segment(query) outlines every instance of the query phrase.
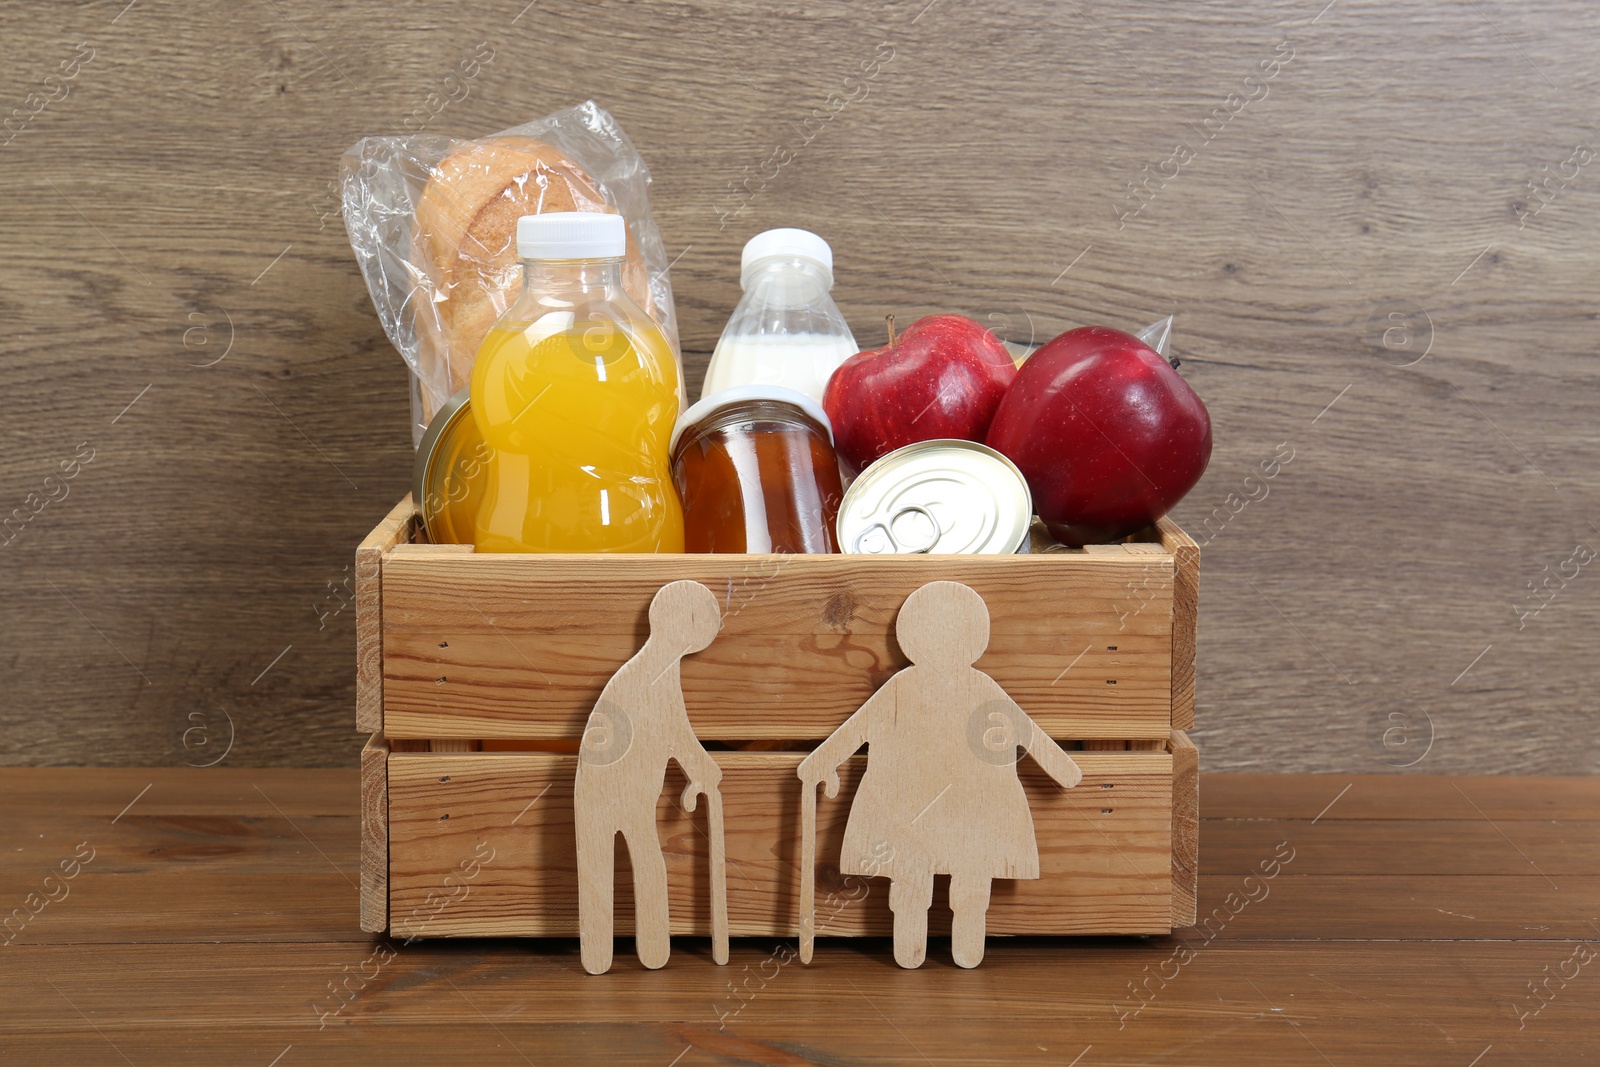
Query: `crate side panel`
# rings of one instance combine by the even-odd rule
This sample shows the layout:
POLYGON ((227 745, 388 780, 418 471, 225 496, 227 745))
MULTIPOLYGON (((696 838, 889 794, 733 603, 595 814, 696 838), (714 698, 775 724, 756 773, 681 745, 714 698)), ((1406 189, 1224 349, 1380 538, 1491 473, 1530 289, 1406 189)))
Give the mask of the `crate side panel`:
POLYGON ((1172 807, 1172 924, 1175 929, 1193 926, 1197 915, 1199 833, 1199 792, 1198 751, 1185 732, 1174 730, 1171 735, 1171 750, 1173 758, 1172 807))
POLYGON ((709 648, 683 660, 685 700, 698 735, 704 739, 823 738, 906 662, 892 636, 893 617, 908 594, 927 580, 962 580, 983 595, 992 615, 989 649, 976 665, 998 681, 1051 735, 1063 738, 1166 738, 1171 726, 1173 558, 1163 553, 1109 556, 953 557, 495 557, 408 553, 403 546, 386 561, 383 586, 385 730, 391 738, 576 738, 607 679, 644 643, 650 598, 666 582, 690 577, 711 587, 724 601, 723 631, 709 648))
POLYGON ((356 696, 356 723, 358 731, 367 734, 381 732, 383 728, 383 644, 381 614, 381 573, 383 557, 397 545, 409 539, 413 529, 413 500, 408 493, 357 547, 355 561, 355 614, 357 653, 356 696))
POLYGON ((1175 563, 1172 593, 1172 660, 1171 725, 1174 730, 1192 729, 1194 724, 1200 561, 1200 549, 1197 543, 1170 519, 1163 517, 1158 524, 1162 546, 1173 556, 1175 563))
POLYGON ((360 807, 361 829, 360 852, 360 928, 367 932, 382 932, 388 928, 388 882, 389 866, 388 843, 388 790, 387 767, 389 748, 383 738, 375 735, 369 739, 362 751, 360 761, 360 807))
MULTIPOLYGON (((532 753, 394 756, 391 761, 391 928, 395 936, 576 936, 577 928, 572 792, 575 757, 532 753)), ((1086 775, 1077 789, 1062 791, 1027 761, 1021 768, 1039 846, 1041 879, 995 882, 987 926, 992 934, 1166 933, 1171 915, 1171 755, 1074 753, 1086 775)), ((730 926, 734 936, 794 936, 798 908, 799 788, 796 753, 720 753, 727 847, 730 926)), ((826 936, 882 935, 891 931, 886 881, 838 877, 837 862, 853 793, 865 760, 856 756, 841 772, 841 796, 818 799, 817 930, 826 936)), ((693 816, 677 807, 681 778, 672 771, 658 807, 658 830, 667 861, 671 928, 675 934, 709 934, 708 865, 704 806, 693 816)), ((632 896, 626 867, 619 864, 615 912, 619 935, 632 931, 632 896)), ((932 932, 947 933, 949 914, 940 891, 930 916, 932 932)))

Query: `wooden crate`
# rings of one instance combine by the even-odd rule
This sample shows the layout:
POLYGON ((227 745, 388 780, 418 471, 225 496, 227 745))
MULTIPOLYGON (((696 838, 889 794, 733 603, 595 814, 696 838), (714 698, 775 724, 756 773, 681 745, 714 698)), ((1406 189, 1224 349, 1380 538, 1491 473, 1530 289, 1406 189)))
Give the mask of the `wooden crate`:
MULTIPOLYGON (((906 662, 892 638, 894 617, 908 593, 931 580, 959 580, 984 596, 992 621, 988 651, 976 663, 1073 754, 1086 775, 1077 789, 1060 791, 1025 758, 1020 768, 1039 843, 1041 879, 995 882, 987 929, 993 934, 1162 934, 1194 922, 1198 815, 1197 753, 1183 731, 1192 725, 1198 548, 1167 520, 1134 543, 1021 556, 476 555, 467 547, 420 544, 407 497, 357 549, 358 729, 372 736, 363 753, 362 927, 401 936, 577 936, 576 873, 572 799, 577 740, 605 682, 645 641, 649 601, 665 582, 699 580, 723 600, 723 628, 714 644, 682 662, 683 695, 696 731, 723 769, 730 923, 733 935, 793 936, 798 914, 799 760, 906 662)), ((878 880, 838 877, 836 863, 861 755, 843 770, 840 796, 819 799, 817 927, 825 937, 888 933, 887 893, 878 880)), ((658 807, 674 934, 709 934, 706 814, 681 811, 674 764, 658 807)), ((631 931, 630 878, 618 870, 618 932, 631 931)), ((948 929, 948 912, 936 896, 930 930, 948 929)))

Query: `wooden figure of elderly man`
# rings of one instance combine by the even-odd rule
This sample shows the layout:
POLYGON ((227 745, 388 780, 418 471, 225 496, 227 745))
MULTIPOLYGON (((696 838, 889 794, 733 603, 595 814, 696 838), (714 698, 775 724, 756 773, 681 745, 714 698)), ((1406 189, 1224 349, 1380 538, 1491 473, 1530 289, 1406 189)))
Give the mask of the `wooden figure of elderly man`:
POLYGON ((720 965, 728 960, 728 923, 719 766, 696 739, 684 703, 679 670, 681 658, 709 647, 719 632, 722 617, 716 597, 705 586, 693 581, 675 581, 660 588, 649 608, 650 633, 642 649, 612 675, 591 713, 581 742, 574 791, 581 961, 591 975, 608 971, 613 957, 614 844, 618 832, 624 837, 634 874, 635 927, 637 956, 647 969, 663 967, 670 953, 666 867, 655 819, 669 759, 677 762, 689 780, 681 795, 684 809, 693 813, 698 793, 708 799, 713 959, 720 965))

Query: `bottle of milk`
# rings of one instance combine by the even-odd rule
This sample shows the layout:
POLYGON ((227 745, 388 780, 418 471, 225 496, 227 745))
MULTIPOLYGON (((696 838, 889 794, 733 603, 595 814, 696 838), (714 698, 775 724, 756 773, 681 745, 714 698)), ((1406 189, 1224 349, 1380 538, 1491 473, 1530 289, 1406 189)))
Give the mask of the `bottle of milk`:
POLYGON ((780 386, 802 392, 819 403, 832 370, 859 350, 849 327, 829 294, 832 284, 832 252, 824 239, 806 230, 787 228, 765 231, 750 239, 743 248, 741 271, 743 295, 714 350, 702 390, 702 398, 732 387, 750 385, 780 386))

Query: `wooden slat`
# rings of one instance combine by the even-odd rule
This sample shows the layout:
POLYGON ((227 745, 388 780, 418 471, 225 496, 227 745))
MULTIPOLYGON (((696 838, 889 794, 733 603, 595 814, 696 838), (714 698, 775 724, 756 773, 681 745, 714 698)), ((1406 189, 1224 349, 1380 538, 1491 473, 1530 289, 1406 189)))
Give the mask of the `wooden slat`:
POLYGON ((1166 739, 1170 720, 1172 559, 1164 554, 969 557, 675 556, 558 557, 441 555, 400 545, 385 558, 383 583, 385 734, 392 738, 576 738, 606 679, 641 646, 649 598, 667 581, 689 578, 708 584, 724 602, 723 632, 711 647, 683 661, 684 698, 702 739, 820 738, 853 712, 887 676, 906 664, 891 636, 892 621, 906 595, 928 580, 959 579, 986 597, 992 620, 989 650, 976 664, 1000 683, 1052 736, 1064 739, 1166 739))
POLYGON ((1198 751, 1185 732, 1174 729, 1170 736, 1173 770, 1171 832, 1172 866, 1172 925, 1176 928, 1188 927, 1195 922, 1199 861, 1199 819, 1200 811, 1198 751))
POLYGON ((361 752, 360 805, 361 834, 360 857, 360 918, 362 930, 372 932, 387 930, 389 893, 388 814, 388 789, 387 766, 389 747, 382 737, 373 735, 361 752))
MULTIPOLYGON (((391 930, 396 936, 573 936, 576 932, 576 880, 572 798, 575 757, 534 753, 396 754, 389 757, 391 930), (463 865, 492 853, 479 877, 462 878, 463 865)), ((988 922, 990 933, 1164 933, 1171 928, 1171 755, 1077 753, 1085 778, 1075 789, 1062 791, 1025 759, 1020 770, 1032 809, 1042 876, 1037 880, 995 882, 988 922)), ((793 936, 797 914, 799 801, 798 753, 728 752, 713 754, 724 770, 721 786, 726 816, 730 924, 734 936, 793 936)), ((840 797, 819 799, 817 932, 825 937, 882 934, 891 928, 883 882, 842 882, 827 867, 840 851, 851 796, 865 760, 856 756, 841 773, 840 797)), ((675 771, 658 806, 659 835, 667 858, 672 928, 675 933, 709 933, 705 814, 687 815, 678 807, 675 771)), ((631 886, 619 872, 616 915, 619 932, 631 929, 631 886)), ((931 915, 931 930, 948 933, 948 910, 938 897, 931 915)))
POLYGON ((1172 594, 1172 664, 1171 727, 1176 730, 1188 730, 1194 727, 1196 666, 1200 568, 1200 549, 1196 542, 1168 517, 1163 517, 1157 524, 1163 548, 1174 557, 1175 564, 1172 594))
POLYGON ((1522 820, 1493 823, 1484 819, 1428 820, 1423 819, 1385 820, 1376 828, 1373 820, 1326 817, 1313 825, 1307 820, 1270 819, 1206 819, 1203 869, 1210 876, 1248 873, 1282 841, 1291 841, 1298 854, 1291 868, 1299 875, 1425 876, 1446 867, 1461 875, 1547 876, 1560 885, 1567 876, 1600 876, 1600 812, 1595 820, 1522 820))
MULTIPOLYGON (((70 885, 70 895, 47 906, 16 934, 10 948, 3 945, 7 932, 0 933, 0 952, 13 952, 22 945, 103 943, 108 941, 162 945, 252 941, 291 942, 315 941, 344 942, 369 940, 357 924, 354 904, 359 896, 353 847, 341 872, 325 862, 309 871, 290 863, 277 870, 191 871, 172 861, 151 869, 97 869, 98 855, 70 885)), ((7 904, 0 920, 25 903, 27 893, 39 893, 47 867, 0 877, 0 890, 7 904)), ((356 828, 353 819, 341 828, 353 845, 356 828)), ((315 850, 302 840, 301 846, 315 858, 315 850)), ((0 993, 10 993, 0 980, 0 993)))
POLYGON ((151 767, 96 767, 91 775, 78 767, 7 767, 0 771, 0 811, 48 811, 57 815, 82 815, 93 826, 96 820, 116 826, 138 817, 283 816, 291 817, 351 814, 350 769, 236 768, 225 765, 211 768, 151 767))
POLYGON ((1536 819, 1595 819, 1600 811, 1600 776, 1557 777, 1396 775, 1284 774, 1232 774, 1207 777, 1206 818, 1360 819, 1399 820, 1419 818, 1513 821, 1536 819))
POLYGON ((479 750, 481 742, 462 739, 434 739, 428 741, 428 750, 432 752, 446 753, 453 752, 467 752, 479 750))
POLYGON ((381 732, 383 728, 383 651, 381 574, 383 556, 396 545, 408 540, 415 527, 414 506, 409 492, 365 538, 356 550, 355 580, 357 666, 356 679, 356 727, 359 732, 369 734, 381 732))
MULTIPOLYGON (((284 874, 333 873, 332 863, 352 872, 357 864, 357 843, 351 829, 356 821, 347 798, 341 815, 292 816, 292 826, 271 810, 261 815, 140 813, 137 807, 106 832, 110 820, 86 818, 82 813, 34 812, 24 822, 0 821, 0 902, 12 886, 17 897, 27 892, 35 870, 41 875, 71 854, 80 842, 96 853, 85 874, 113 873, 122 877, 179 868, 198 878, 214 874, 284 874)), ((348 770, 341 779, 347 793, 355 787, 348 770)))
POLYGON ((405 554, 412 557, 445 555, 450 556, 469 555, 475 552, 474 546, 470 544, 448 543, 436 543, 415 541, 405 542, 405 554))
POLYGON ((1532 871, 1511 875, 1304 875, 1296 873, 1299 851, 1292 836, 1286 838, 1296 855, 1268 885, 1269 895, 1230 918, 1240 899, 1253 891, 1259 896, 1259 876, 1247 886, 1241 873, 1201 874, 1196 926, 1178 935, 1203 937, 1207 921, 1228 920, 1222 936, 1231 939, 1514 939, 1530 937, 1595 941, 1600 952, 1600 876, 1560 875, 1545 879, 1532 871))

